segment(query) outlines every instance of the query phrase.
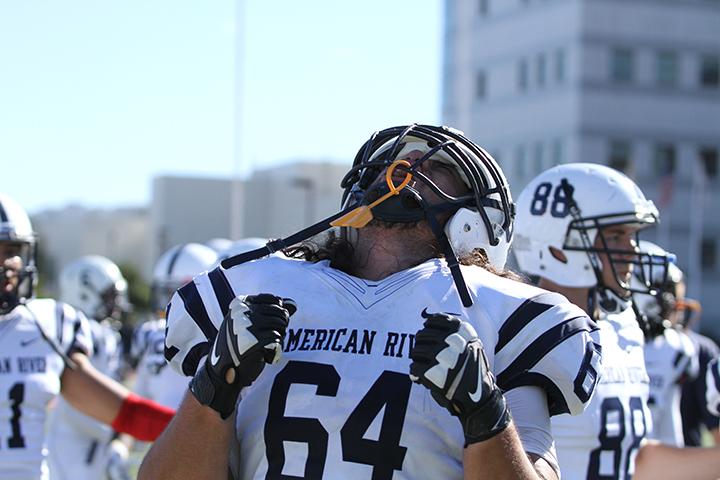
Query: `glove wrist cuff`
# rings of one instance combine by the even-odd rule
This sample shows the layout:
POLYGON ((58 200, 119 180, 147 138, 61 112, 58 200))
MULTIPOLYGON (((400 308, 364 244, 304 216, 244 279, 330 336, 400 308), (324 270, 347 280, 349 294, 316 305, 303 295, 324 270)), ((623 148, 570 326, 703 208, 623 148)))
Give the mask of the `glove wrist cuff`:
POLYGON ((494 389, 485 402, 484 402, 473 412, 462 419, 462 424, 465 437, 465 446, 484 441, 493 437, 505 430, 511 422, 511 416, 507 406, 505 398, 499 389, 494 389))
POLYGON ((227 419, 235 410, 241 388, 241 385, 237 384, 230 385, 220 379, 215 378, 210 369, 208 369, 207 364, 203 364, 189 383, 189 388, 191 392, 200 403, 211 408, 219 413, 222 419, 227 419))

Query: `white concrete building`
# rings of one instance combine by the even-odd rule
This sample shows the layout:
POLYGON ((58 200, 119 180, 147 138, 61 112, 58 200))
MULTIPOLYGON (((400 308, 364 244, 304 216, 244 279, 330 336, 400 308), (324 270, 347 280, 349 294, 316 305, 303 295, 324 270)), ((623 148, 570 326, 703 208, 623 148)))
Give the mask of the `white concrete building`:
POLYGON ((442 111, 444 123, 458 127, 483 146, 487 147, 503 165, 515 194, 539 171, 562 162, 584 161, 608 164, 629 173, 660 207, 663 225, 648 236, 678 255, 678 264, 689 276, 689 294, 703 301, 705 326, 720 334, 720 217, 716 213, 720 208, 720 4, 718 0, 446 0, 442 111))
POLYGON ((341 163, 304 161, 255 171, 248 179, 235 182, 229 179, 168 176, 157 177, 153 184, 153 195, 151 207, 151 230, 152 258, 156 258, 164 251, 174 245, 191 241, 203 243, 213 238, 239 239, 245 237, 269 237, 276 238, 289 235, 338 211, 341 197, 340 182, 349 165, 341 163))
POLYGON ((54 292, 56 276, 66 264, 83 255, 95 254, 104 256, 119 264, 126 263, 132 265, 141 273, 146 273, 146 267, 152 260, 148 235, 150 219, 146 208, 88 209, 77 206, 70 206, 62 209, 46 210, 33 215, 31 220, 38 237, 39 249, 48 261, 46 267, 49 271, 40 272, 48 281, 47 288, 54 292))

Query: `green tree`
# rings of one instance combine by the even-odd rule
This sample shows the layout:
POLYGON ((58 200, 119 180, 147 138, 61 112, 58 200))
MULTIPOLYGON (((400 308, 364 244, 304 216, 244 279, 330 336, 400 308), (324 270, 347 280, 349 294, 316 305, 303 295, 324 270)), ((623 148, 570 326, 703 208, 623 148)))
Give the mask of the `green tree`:
POLYGON ((128 283, 128 299, 134 308, 131 316, 133 317, 131 323, 137 323, 138 317, 150 312, 150 286, 145 282, 137 268, 131 264, 127 263, 119 264, 122 274, 128 283))

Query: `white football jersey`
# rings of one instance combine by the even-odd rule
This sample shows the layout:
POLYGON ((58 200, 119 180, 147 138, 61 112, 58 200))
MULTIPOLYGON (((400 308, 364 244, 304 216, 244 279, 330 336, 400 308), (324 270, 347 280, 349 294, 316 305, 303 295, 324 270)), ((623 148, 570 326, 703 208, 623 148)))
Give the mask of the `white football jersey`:
MULTIPOLYGON (((97 479, 103 478, 107 462, 106 447, 114 433, 111 427, 92 418, 75 409, 60 396, 55 407, 51 412, 48 424, 48 462, 52 480, 97 479)), ((119 332, 106 323, 90 319, 89 323, 93 348, 93 353, 90 359, 93 367, 107 376, 118 380, 122 352, 119 332)))
POLYGON ((649 376, 650 388, 648 404, 653 420, 653 430, 649 437, 665 444, 683 447, 684 443, 680 405, 682 389, 682 382, 697 377, 699 367, 694 345, 687 335, 675 329, 666 329, 663 334, 646 341, 644 352, 647 372, 649 376))
POLYGON ((600 330, 600 344, 602 348, 602 372, 593 398, 585 412, 577 416, 561 415, 552 418, 552 426, 562 477, 569 479, 630 479, 634 471, 634 460, 642 440, 651 429, 651 417, 647 406, 649 383, 643 352, 644 337, 631 307, 617 314, 603 313, 598 323, 600 330))
POLYGON ((20 305, 7 314, 0 316, 0 479, 35 480, 48 478, 46 438, 46 422, 48 405, 60 392, 60 378, 65 367, 63 359, 50 344, 52 340, 60 350, 66 353, 76 350, 91 353, 92 349, 87 319, 68 305, 49 299, 32 299, 25 305, 20 305), (44 339, 41 328, 49 340, 44 339))
POLYGON ((474 302, 472 308, 463 308, 450 272, 443 260, 432 260, 377 281, 362 280, 329 267, 327 262, 311 263, 276 256, 226 269, 219 268, 198 276, 174 295, 169 308, 166 353, 173 367, 187 375, 193 375, 215 336, 232 298, 238 294, 270 293, 295 300, 299 308, 290 322, 280 363, 266 366, 256 383, 243 390, 235 421, 240 465, 234 465, 236 478, 255 479, 285 475, 309 478, 378 479, 446 479, 463 477, 462 459, 464 438, 460 423, 433 400, 428 389, 409 381, 409 355, 416 333, 422 326, 421 311, 452 313, 472 323, 482 341, 499 386, 506 391, 521 386, 539 386, 545 393, 550 414, 581 413, 596 384, 598 361, 596 326, 581 310, 559 295, 494 275, 479 267, 461 267, 474 302))
POLYGON ((708 365, 706 375, 706 399, 708 411, 713 415, 720 416, 720 359, 713 359, 708 365))
POLYGON ((131 349, 131 355, 137 360, 136 377, 133 389, 136 393, 168 407, 176 409, 179 405, 183 396, 188 389, 189 379, 169 367, 164 355, 166 319, 158 319, 144 322, 134 331, 131 349))

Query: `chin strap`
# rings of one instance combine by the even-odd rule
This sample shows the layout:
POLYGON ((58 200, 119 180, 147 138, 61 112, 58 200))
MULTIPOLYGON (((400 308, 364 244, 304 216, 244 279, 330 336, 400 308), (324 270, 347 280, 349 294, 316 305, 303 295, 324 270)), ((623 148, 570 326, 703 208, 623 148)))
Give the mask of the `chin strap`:
MULTIPOLYGON (((462 274, 459 262, 450 243, 448 238, 443 229, 439 224, 434 214, 428 211, 426 217, 431 229, 439 242, 454 281, 463 306, 466 308, 472 307, 473 303, 469 290, 462 274)), ((424 207, 425 203, 423 199, 424 207)))

